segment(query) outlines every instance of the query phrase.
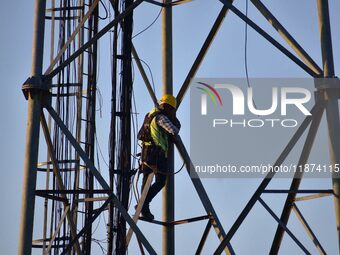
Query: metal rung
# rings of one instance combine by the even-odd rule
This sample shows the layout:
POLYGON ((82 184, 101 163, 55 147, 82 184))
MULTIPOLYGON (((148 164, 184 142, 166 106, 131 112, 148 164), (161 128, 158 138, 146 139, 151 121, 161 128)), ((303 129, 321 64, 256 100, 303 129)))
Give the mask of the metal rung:
POLYGON ((172 226, 174 225, 178 225, 190 223, 199 221, 208 219, 212 218, 208 215, 205 215, 201 216, 190 218, 185 219, 181 220, 173 221, 168 223, 168 225, 172 226))
MULTIPOLYGON (((60 164, 67 163, 78 163, 78 165, 80 161, 78 160, 60 160, 56 163, 60 164)), ((41 162, 37 163, 37 167, 39 167, 47 165, 51 165, 54 163, 51 161, 47 161, 49 162, 41 162)))
POLYGON ((110 197, 106 196, 104 197, 95 197, 91 198, 77 199, 77 202, 83 202, 87 203, 91 202, 104 201, 105 201, 110 197))
POLYGON ((169 222, 165 222, 156 220, 149 220, 143 217, 139 217, 139 219, 144 221, 160 225, 165 226, 170 226, 179 225, 183 224, 190 223, 203 220, 210 219, 210 217, 209 215, 205 215, 203 216, 195 217, 186 219, 169 222))
POLYGON ((53 200, 58 201, 65 203, 68 203, 68 200, 64 198, 53 195, 47 194, 38 194, 36 193, 37 196, 53 200))
POLYGON ((52 84, 51 86, 52 88, 67 87, 79 87, 83 84, 79 83, 66 83, 62 84, 52 84))
MULTIPOLYGON (((52 245, 51 248, 58 249, 62 248, 65 246, 62 244, 58 245, 52 245)), ((43 247, 43 245, 32 244, 32 248, 37 248, 42 249, 43 247)), ((46 244, 45 247, 46 249, 46 244)))
POLYGON ((84 6, 74 6, 70 7, 60 7, 50 8, 46 9, 46 12, 53 12, 65 10, 83 10, 84 8, 84 6))
POLYGON ((112 193, 112 191, 110 190, 88 190, 81 189, 77 190, 37 190, 34 192, 38 195, 51 194, 105 194, 112 193))
POLYGON ((92 123, 93 121, 85 119, 82 118, 81 120, 85 122, 92 123))
MULTIPOLYGON (((53 17, 54 20, 74 20, 79 19, 79 16, 72 16, 68 17, 53 17)), ((45 19, 48 20, 52 20, 52 17, 50 16, 45 16, 45 19)))
POLYGON ((327 194, 331 193, 332 195, 333 191, 334 190, 327 189, 329 190, 264 190, 263 193, 320 193, 327 194))
MULTIPOLYGON (((46 238, 44 239, 37 239, 32 241, 32 244, 39 244, 45 242, 43 241, 48 242, 50 241, 50 238, 46 238)), ((55 239, 53 240, 58 241, 65 241, 69 240, 69 237, 55 237, 55 239)))
POLYGON ((60 94, 52 93, 52 97, 63 97, 76 96, 80 93, 76 92, 72 92, 74 93, 62 93, 60 94))
POLYGON ((156 220, 149 220, 143 217, 139 217, 139 221, 140 220, 147 222, 156 224, 164 226, 167 226, 167 223, 165 222, 160 221, 156 220))
POLYGON ((325 197, 333 195, 333 193, 320 193, 322 194, 318 194, 305 196, 295 198, 294 202, 295 201, 296 202, 300 201, 304 201, 318 198, 325 197))
MULTIPOLYGON (((43 248, 43 245, 44 239, 37 239, 32 241, 32 248, 43 248)), ((55 237, 54 242, 63 241, 70 241, 70 237, 66 236, 64 237, 55 237)), ((64 247, 63 244, 57 245, 52 245, 51 248, 62 248, 64 247)), ((50 241, 50 238, 46 238, 45 241, 46 242, 48 242, 45 244, 45 248, 47 247, 50 241)))
MULTIPOLYGON (((60 168, 59 171, 62 172, 70 172, 78 170, 78 168, 60 168)), ((38 166, 37 171, 42 172, 47 172, 47 168, 39 168, 38 166)), ((79 170, 83 170, 87 168, 81 166, 80 168, 79 166, 79 170)), ((53 169, 52 168, 48 169, 51 171, 49 172, 53 172, 53 169)))
MULTIPOLYGON (((64 244, 54 244, 56 245, 51 245, 51 248, 58 249, 64 248, 64 244)), ((40 248, 42 249, 44 245, 42 244, 32 244, 32 248, 40 248)), ((49 244, 45 244, 45 249, 48 245, 49 244)), ((68 238, 69 239, 65 239, 67 241, 71 240, 68 238)), ((63 239, 59 239, 62 240, 63 240, 63 239)))

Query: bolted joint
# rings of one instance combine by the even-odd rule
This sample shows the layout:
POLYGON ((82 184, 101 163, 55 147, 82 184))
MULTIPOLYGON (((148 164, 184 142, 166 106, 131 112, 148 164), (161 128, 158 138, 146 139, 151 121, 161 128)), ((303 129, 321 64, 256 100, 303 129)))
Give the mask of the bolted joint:
POLYGON ((315 92, 315 96, 316 100, 323 101, 336 100, 340 99, 340 79, 337 77, 333 77, 331 78, 320 78, 314 79, 315 87, 318 90, 315 92))
POLYGON ((315 78, 314 80, 315 88, 319 89, 336 88, 340 88, 340 79, 336 76, 332 77, 322 78, 315 78))
POLYGON ((50 96, 50 91, 49 91, 51 87, 50 82, 47 82, 46 76, 42 76, 33 76, 28 78, 24 83, 22 87, 22 91, 27 101, 29 97, 29 96, 33 94, 41 93, 41 94, 50 96))

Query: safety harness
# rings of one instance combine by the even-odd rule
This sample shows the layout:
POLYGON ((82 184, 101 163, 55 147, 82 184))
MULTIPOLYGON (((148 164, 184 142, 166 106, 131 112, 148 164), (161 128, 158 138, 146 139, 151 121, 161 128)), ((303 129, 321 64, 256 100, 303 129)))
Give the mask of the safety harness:
POLYGON ((147 113, 145 116, 143 124, 137 135, 138 140, 142 141, 144 145, 145 144, 148 144, 153 145, 154 143, 153 139, 152 139, 150 126, 153 119, 155 117, 160 114, 161 114, 161 110, 157 110, 151 113, 147 113))

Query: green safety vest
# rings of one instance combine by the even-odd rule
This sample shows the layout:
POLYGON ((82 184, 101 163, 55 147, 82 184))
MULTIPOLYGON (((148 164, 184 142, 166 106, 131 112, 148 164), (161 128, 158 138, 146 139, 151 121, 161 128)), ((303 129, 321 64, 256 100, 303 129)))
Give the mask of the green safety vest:
MULTIPOLYGON (((150 124, 150 130, 151 136, 155 145, 160 146, 167 154, 168 148, 168 135, 163 129, 159 127, 156 121, 156 117, 158 116, 155 116, 152 120, 150 124)), ((149 112, 149 115, 157 111, 159 111, 156 107, 149 112)))

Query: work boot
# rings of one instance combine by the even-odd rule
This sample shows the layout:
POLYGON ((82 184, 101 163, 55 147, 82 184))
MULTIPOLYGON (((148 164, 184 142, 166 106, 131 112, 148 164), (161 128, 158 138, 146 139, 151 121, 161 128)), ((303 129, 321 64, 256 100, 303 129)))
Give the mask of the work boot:
POLYGON ((154 215, 151 212, 149 206, 149 204, 144 204, 142 209, 141 212, 142 215, 145 219, 150 221, 154 219, 154 215))

